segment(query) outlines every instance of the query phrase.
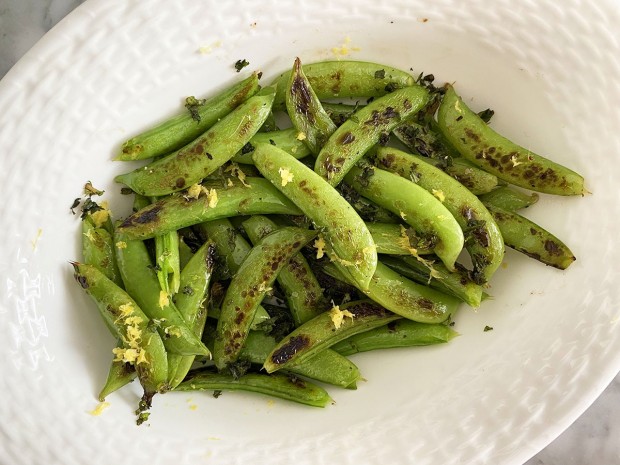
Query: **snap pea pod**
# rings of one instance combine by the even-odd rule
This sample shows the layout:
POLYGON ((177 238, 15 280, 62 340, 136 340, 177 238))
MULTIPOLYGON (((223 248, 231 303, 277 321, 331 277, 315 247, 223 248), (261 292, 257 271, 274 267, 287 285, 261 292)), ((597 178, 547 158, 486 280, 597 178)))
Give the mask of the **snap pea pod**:
POLYGON ((584 178, 577 173, 516 144, 502 136, 489 127, 477 114, 470 110, 456 93, 453 87, 448 85, 438 111, 438 124, 443 134, 462 155, 476 165, 505 181, 518 186, 540 192, 559 195, 584 195, 584 178))
POLYGON ((232 161, 241 164, 253 164, 252 155, 255 146, 262 143, 269 143, 278 147, 285 151, 297 159, 303 158, 311 154, 310 150, 303 140, 298 139, 299 134, 298 130, 294 128, 254 134, 247 145, 232 158, 232 161))
POLYGON ((237 271, 247 256, 251 249, 250 245, 235 227, 231 223, 228 218, 222 218, 198 224, 197 228, 203 236, 214 242, 219 260, 224 260, 220 267, 223 279, 227 279, 233 276, 237 271))
MULTIPOLYGON (((325 310, 327 306, 322 289, 308 263, 301 253, 296 253, 278 274, 277 280, 284 292, 285 298, 296 326, 303 324, 325 310)), ((265 216, 254 216, 243 222, 243 227, 254 245, 267 235, 279 229, 277 225, 265 216)))
POLYGON ((388 324, 350 337, 332 346, 332 350, 344 356, 349 356, 354 354, 368 351, 402 347, 422 346, 446 343, 458 335, 456 331, 444 324, 432 324, 420 323, 404 319, 399 319, 388 324))
POLYGON ((573 253, 562 241, 540 226, 516 213, 508 211, 487 203, 486 206, 498 225, 505 241, 506 245, 549 266, 564 270, 576 259, 573 253))
POLYGON ((500 265, 504 256, 504 242, 499 229, 493 218, 480 200, 461 184, 445 173, 429 164, 421 157, 403 152, 399 150, 385 147, 377 150, 376 155, 372 159, 377 166, 410 180, 434 195, 439 199, 459 225, 465 237, 465 246, 471 258, 474 267, 472 276, 479 285, 488 281, 500 265))
POLYGON ((389 134, 392 129, 404 119, 420 110, 428 100, 428 91, 420 86, 413 86, 397 90, 389 94, 379 98, 359 110, 333 133, 316 158, 315 171, 333 186, 339 184, 347 173, 374 144, 378 143, 382 134, 389 134))
POLYGON ((323 108, 330 118, 334 124, 338 127, 340 126, 347 120, 360 108, 357 104, 353 105, 337 103, 325 102, 321 102, 323 108))
POLYGON ((163 233, 211 220, 240 215, 263 214, 280 214, 301 215, 302 213, 290 200, 276 189, 267 180, 260 178, 245 178, 245 185, 237 180, 231 180, 232 186, 223 188, 220 182, 209 182, 202 184, 208 193, 201 193, 196 199, 179 193, 165 198, 131 215, 123 221, 117 229, 119 236, 129 240, 150 238, 163 233))
POLYGON ((162 196, 187 188, 208 176, 233 157, 250 139, 258 130, 269 113, 274 95, 272 89, 266 89, 247 100, 202 135, 177 151, 131 172, 116 176, 114 181, 126 184, 134 191, 143 195, 154 196, 162 196))
POLYGON ((154 321, 168 353, 184 355, 210 355, 208 350, 187 324, 172 301, 172 296, 161 290, 145 244, 139 240, 124 240, 115 235, 116 255, 119 268, 127 292, 137 302, 148 317, 154 321))
MULTIPOLYGON (((356 384, 361 378, 359 370, 351 361, 329 349, 324 349, 311 358, 300 364, 289 367, 286 371, 318 381, 349 389, 356 389, 356 384)), ((272 350, 276 347, 276 340, 260 331, 250 331, 240 355, 240 359, 246 359, 255 364, 263 364, 272 350)))
POLYGON ((192 249, 190 248, 184 240, 179 240, 179 260, 180 268, 183 269, 187 264, 193 255, 192 249))
POLYGON ((296 58, 293 68, 291 71, 286 91, 285 99, 287 112, 292 121, 293 127, 297 130, 303 141, 314 155, 318 154, 336 128, 336 126, 322 107, 321 103, 304 73, 302 68, 300 59, 296 58))
POLYGON ((451 163, 447 164, 435 159, 424 159, 428 163, 440 169, 465 186, 472 194, 477 195, 489 192, 497 187, 499 183, 497 176, 482 170, 478 168, 463 158, 453 159, 451 163))
POLYGON ((259 88, 258 75, 255 73, 246 79, 232 86, 216 96, 195 107, 196 117, 192 117, 191 113, 186 111, 130 139, 123 144, 121 152, 116 159, 125 161, 150 158, 167 154, 187 144, 199 136, 240 104, 256 93, 259 88))
POLYGON ((432 194, 417 184, 390 172, 366 164, 365 168, 355 167, 351 168, 345 179, 347 183, 360 194, 392 212, 400 215, 403 220, 425 238, 435 238, 433 246, 434 251, 449 269, 454 269, 454 265, 464 245, 464 237, 460 226, 448 209, 432 194))
POLYGON ((474 308, 479 307, 481 302, 486 295, 481 286, 472 281, 467 270, 457 268, 457 271, 450 271, 440 263, 421 262, 416 257, 382 257, 381 262, 400 274, 414 281, 428 286, 445 294, 451 295, 461 300, 474 308))
MULTIPOLYGON (((414 85, 414 79, 409 73, 381 64, 367 62, 342 60, 344 61, 326 61, 303 65, 303 71, 319 99, 359 97, 378 97, 400 88, 414 85)), ((276 79, 277 91, 273 107, 284 107, 286 90, 291 71, 287 71, 276 79)))
MULTIPOLYGON (((190 260, 181 273, 180 280, 180 291, 174 298, 177 308, 184 319, 197 337, 201 338, 207 316, 207 309, 205 301, 208 295, 208 291, 215 264, 215 244, 211 241, 206 241, 190 260)), ((175 355, 168 357, 169 367, 168 385, 170 389, 174 389, 185 377, 189 371, 195 359, 195 355, 175 355)))
POLYGON ((257 146, 253 156, 255 164, 261 172, 274 186, 295 203, 306 216, 311 219, 316 228, 320 230, 333 251, 332 259, 337 260, 345 266, 347 274, 363 289, 367 288, 375 268, 377 259, 373 240, 365 224, 347 201, 321 177, 285 152, 271 145, 262 144, 257 146))
MULTIPOLYGON (((108 375, 105 383, 98 396, 98 400, 101 402, 105 401, 106 397, 116 391, 133 381, 138 376, 135 367, 131 364, 114 359, 111 363, 108 375)), ((118 340, 117 347, 122 347, 122 341, 118 340)))
POLYGON ((154 238, 155 246, 155 263, 156 273, 161 289, 170 295, 177 293, 180 285, 180 267, 179 244, 179 237, 177 231, 170 231, 162 235, 159 235, 154 238))
POLYGON ((327 392, 322 388, 309 382, 293 376, 281 374, 266 375, 266 374, 248 373, 236 379, 231 376, 206 370, 198 370, 191 373, 188 378, 174 390, 179 391, 214 390, 223 391, 229 391, 240 390, 259 393, 307 405, 318 407, 325 407, 331 400, 327 392))
MULTIPOLYGON (((261 324, 271 318, 269 314, 265 308, 259 305, 256 310, 255 314, 250 326, 250 330, 260 330, 261 324)), ((208 316, 214 319, 219 320, 221 313, 221 309, 218 307, 213 307, 210 311, 208 316)))
MULTIPOLYGON (((367 290, 362 292, 371 299, 394 313, 411 320, 426 323, 442 323, 458 309, 459 301, 455 297, 442 293, 423 285, 418 284, 402 276, 378 261, 376 271, 367 290)), ((351 280, 346 277, 337 263, 330 263, 323 268, 324 272, 336 279, 355 285, 351 280)))
POLYGON ((254 246, 231 281, 222 304, 220 317, 218 323, 218 332, 215 342, 213 355, 216 366, 221 370, 238 358, 241 349, 249 331, 256 309, 274 282, 278 274, 290 259, 294 255, 306 244, 316 236, 316 232, 294 227, 287 227, 276 231, 265 237, 254 246))
POLYGON ((516 190, 506 186, 502 186, 488 193, 478 196, 483 203, 487 203, 505 210, 513 212, 520 209, 527 208, 536 203, 539 199, 539 195, 536 193, 529 194, 521 191, 516 190))
POLYGON ((337 188, 340 193, 354 209, 365 222, 370 223, 376 222, 397 224, 401 222, 400 216, 395 215, 386 209, 378 205, 374 202, 361 196, 345 182, 342 182, 337 188))
POLYGON ((399 317, 376 303, 366 300, 361 300, 347 303, 341 306, 320 314, 297 328, 278 343, 269 354, 265 360, 263 368, 269 373, 303 363, 330 346, 355 334, 381 326, 395 320, 399 317))
POLYGON ((133 364, 145 392, 145 400, 148 406, 153 395, 158 392, 165 386, 168 368, 165 348, 162 340, 152 326, 150 320, 130 295, 115 284, 94 266, 73 262, 74 276, 78 283, 95 302, 103 319, 107 321, 109 326, 115 328, 117 336, 123 343, 123 347, 115 349, 115 354, 117 358, 133 364))
POLYGON ((91 218, 88 215, 82 222, 82 251, 84 263, 95 266, 118 286, 122 287, 123 285, 115 258, 114 247, 112 236, 105 228, 99 228, 95 226, 91 218))
POLYGON ((433 253, 432 246, 432 242, 417 234, 412 227, 406 228, 400 224, 382 223, 367 223, 366 225, 373 238, 378 254, 399 255, 423 255, 433 253))

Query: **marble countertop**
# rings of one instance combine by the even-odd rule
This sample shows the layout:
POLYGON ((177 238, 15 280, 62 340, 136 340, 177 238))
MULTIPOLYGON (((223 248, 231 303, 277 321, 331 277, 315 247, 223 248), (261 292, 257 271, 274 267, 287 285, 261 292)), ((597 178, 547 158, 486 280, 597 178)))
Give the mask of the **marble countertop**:
MULTIPOLYGON (((620 464, 620 375, 618 375, 604 392, 594 403, 574 424, 547 447, 528 461, 525 465, 575 465, 594 464, 605 465, 620 464)), ((31 46, 68 13, 81 4, 84 0, 0 0, 0 78, 28 51, 31 46)))

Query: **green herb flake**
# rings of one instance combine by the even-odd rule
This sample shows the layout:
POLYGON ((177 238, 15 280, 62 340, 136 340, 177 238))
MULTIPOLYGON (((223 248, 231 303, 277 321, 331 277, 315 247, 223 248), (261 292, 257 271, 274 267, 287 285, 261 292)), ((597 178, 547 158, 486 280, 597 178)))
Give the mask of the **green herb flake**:
POLYGON ((492 331, 494 328, 490 326, 486 325, 484 328, 484 332, 492 331))
POLYGON ((236 70, 237 73, 239 73, 243 68, 247 67, 250 63, 245 59, 241 59, 236 61, 234 66, 236 70))
POLYGON ((383 69, 375 71, 374 76, 377 79, 384 79, 385 77, 385 71, 386 70, 383 69))
POLYGON ((488 124, 494 114, 494 110, 488 108, 478 113, 478 115, 484 122, 488 124))
POLYGON ((183 294, 190 296, 194 294, 194 291, 192 287, 188 285, 182 289, 183 294))
POLYGON ((201 117, 199 111, 199 107, 203 106, 206 102, 206 99, 198 99, 193 96, 188 96, 185 101, 185 106, 188 110, 193 120, 197 122, 201 122, 201 117))
POLYGON ((213 397, 217 399, 218 398, 221 396, 222 392, 222 390, 214 390, 213 393, 213 397))

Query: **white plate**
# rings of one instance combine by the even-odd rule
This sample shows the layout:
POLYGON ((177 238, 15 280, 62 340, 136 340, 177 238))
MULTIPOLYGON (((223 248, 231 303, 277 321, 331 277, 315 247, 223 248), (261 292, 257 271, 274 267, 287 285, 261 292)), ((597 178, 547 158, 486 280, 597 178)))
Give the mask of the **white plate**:
POLYGON ((13 464, 226 463, 519 464, 542 448, 583 412, 620 369, 619 305, 620 249, 616 245, 619 208, 620 98, 620 8, 617 2, 543 1, 341 1, 126 1, 90 0, 65 19, 22 59, 0 83, 1 246, 0 335, 1 346, 0 462, 13 464), (494 297, 477 312, 463 309, 456 324, 462 336, 445 346, 355 356, 366 380, 357 391, 329 389, 336 403, 322 411, 251 395, 226 393, 216 401, 208 394, 170 394, 156 398, 148 427, 134 425, 136 385, 110 397, 111 406, 98 417, 88 414, 97 404, 94 397, 105 377, 113 344, 92 305, 73 282, 68 261, 79 257, 79 222, 68 210, 86 180, 107 189, 118 214, 126 213, 112 177, 128 167, 110 161, 121 141, 177 110, 184 96, 210 94, 256 69, 264 70, 266 81, 291 65, 295 55, 307 62, 334 57, 347 48, 346 58, 379 61, 406 69, 434 73, 438 81, 453 81, 474 109, 494 108, 494 127, 524 145, 584 174, 592 195, 576 198, 544 198, 526 214, 563 238, 579 259, 566 273, 551 269, 510 251, 490 290, 494 297), (237 75, 232 65, 243 57, 251 66, 237 75))

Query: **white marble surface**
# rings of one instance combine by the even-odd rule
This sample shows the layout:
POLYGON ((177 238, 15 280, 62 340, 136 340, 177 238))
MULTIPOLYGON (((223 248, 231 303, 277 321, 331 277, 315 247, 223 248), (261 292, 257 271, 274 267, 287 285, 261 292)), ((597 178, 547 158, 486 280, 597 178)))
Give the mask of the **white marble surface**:
MULTIPOLYGON (((566 431, 551 444, 526 463, 526 465, 583 465, 587 464, 608 465, 620 464, 620 374, 585 413, 566 431)), ((0 79, 31 46, 68 13, 81 4, 84 0, 0 0, 0 79)))

